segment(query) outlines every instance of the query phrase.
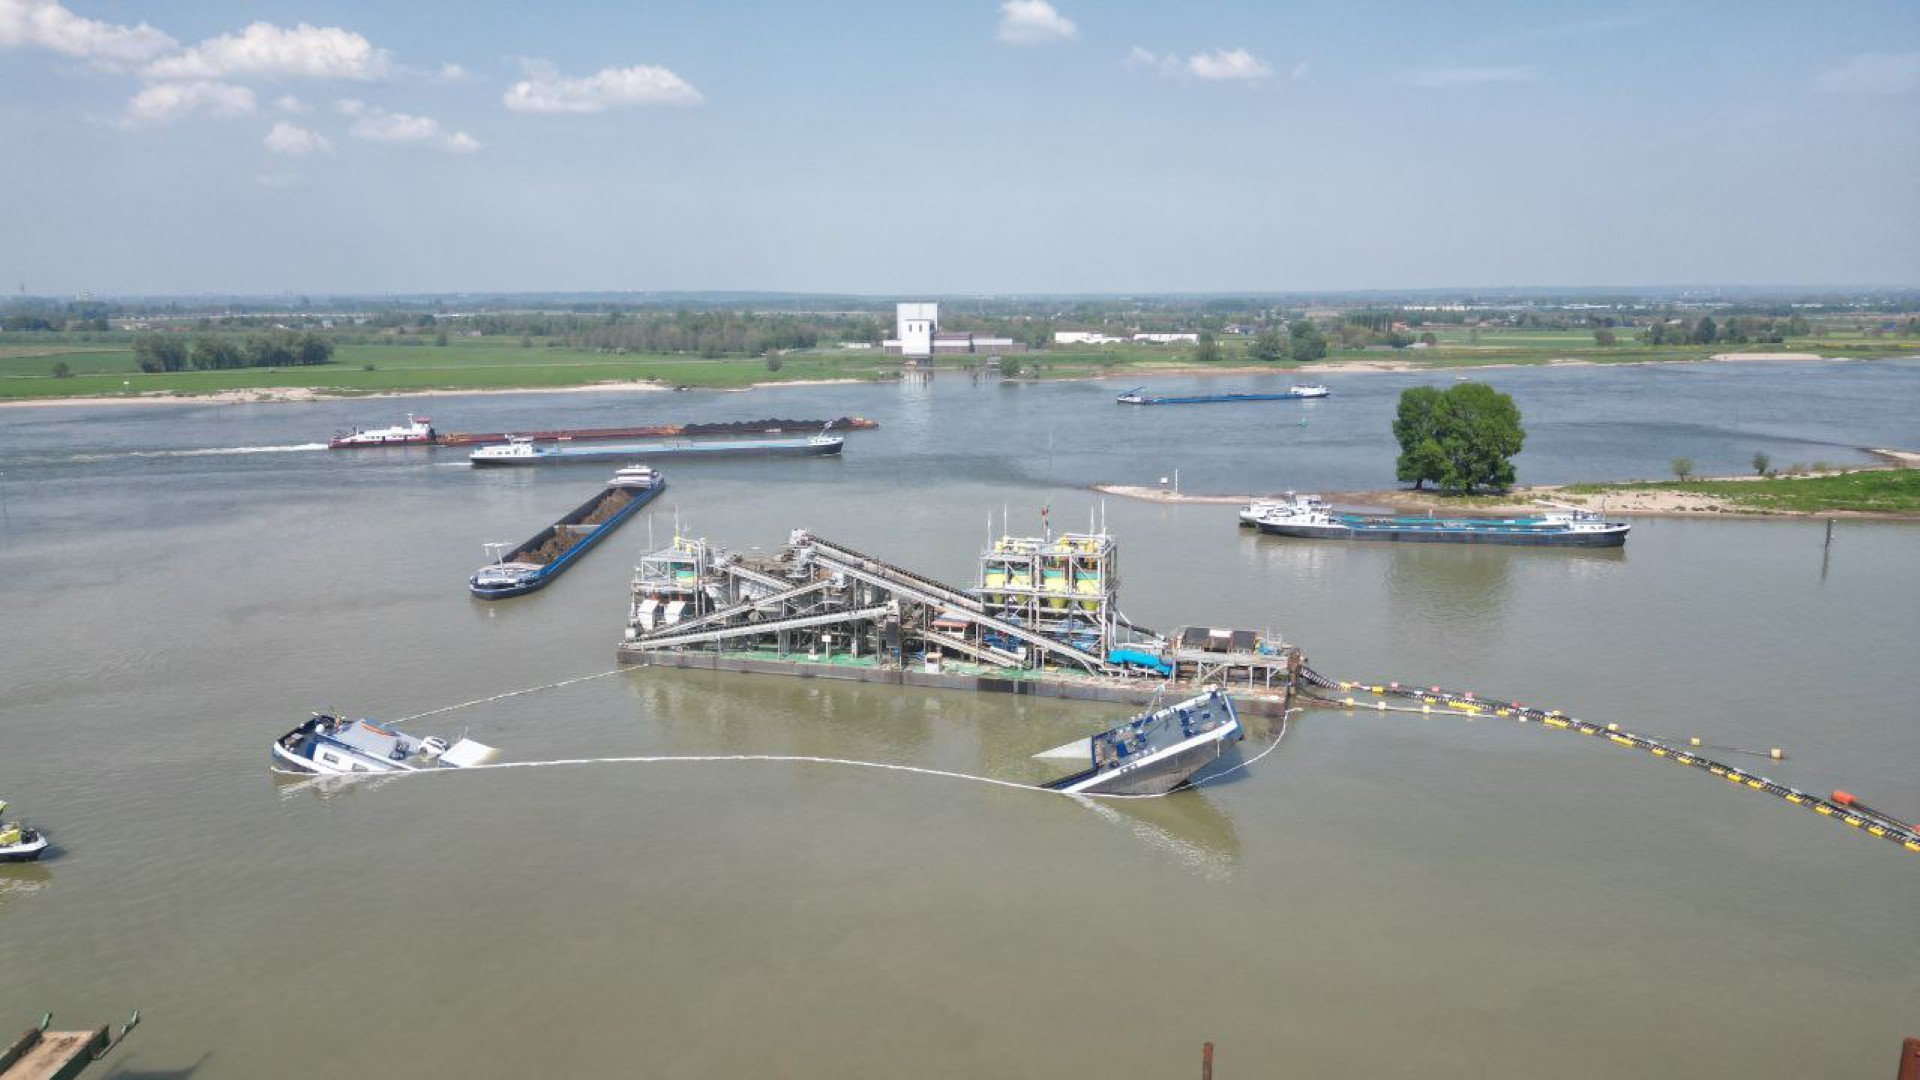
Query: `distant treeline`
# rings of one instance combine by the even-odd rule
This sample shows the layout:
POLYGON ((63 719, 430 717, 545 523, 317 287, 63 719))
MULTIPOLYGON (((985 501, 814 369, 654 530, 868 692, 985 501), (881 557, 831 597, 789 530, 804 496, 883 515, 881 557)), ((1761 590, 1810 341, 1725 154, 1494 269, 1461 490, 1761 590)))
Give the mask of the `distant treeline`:
MULTIPOLYGON (((1799 338, 1812 334, 1812 327, 1808 320, 1797 315, 1781 319, 1741 316, 1730 317, 1719 323, 1709 315, 1696 319, 1679 318, 1656 321, 1639 332, 1639 340, 1648 345, 1780 343, 1790 337, 1799 338)), ((1910 328, 1915 320, 1906 320, 1910 328)))
POLYGON ((869 315, 829 316, 704 310, 639 314, 616 312, 588 316, 560 313, 506 312, 447 318, 425 313, 399 317, 379 316, 366 325, 421 334, 474 333, 492 337, 519 337, 527 345, 538 339, 553 345, 584 349, 646 353, 689 353, 712 357, 730 354, 759 355, 844 341, 878 343, 887 331, 879 320, 869 315))
POLYGON ((227 336, 201 336, 188 340, 177 335, 154 333, 138 335, 133 342, 135 360, 140 371, 149 373, 265 367, 308 366, 331 362, 334 344, 321 334, 283 332, 269 335, 250 335, 243 339, 227 336))

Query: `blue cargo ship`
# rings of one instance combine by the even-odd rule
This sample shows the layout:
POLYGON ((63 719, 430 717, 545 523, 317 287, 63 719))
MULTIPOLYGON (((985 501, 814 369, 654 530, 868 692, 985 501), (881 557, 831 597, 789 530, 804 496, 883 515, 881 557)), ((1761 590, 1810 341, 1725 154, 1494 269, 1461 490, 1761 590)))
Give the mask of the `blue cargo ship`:
POLYGON ((631 466, 620 470, 604 490, 530 539, 476 571, 469 580, 470 592, 479 599, 494 600, 535 592, 562 573, 582 555, 666 489, 665 479, 647 466, 631 466))
POLYGON ((1330 391, 1323 385, 1294 385, 1284 392, 1265 393, 1233 392, 1206 395, 1162 396, 1145 394, 1144 388, 1135 388, 1116 397, 1117 403, 1139 405, 1190 404, 1315 399, 1329 397, 1330 391))
POLYGON ((1250 505, 1242 510, 1242 522, 1249 521, 1263 533, 1294 538, 1596 547, 1617 547, 1624 544, 1631 526, 1627 523, 1606 521, 1590 511, 1572 507, 1557 508, 1545 514, 1514 518, 1449 518, 1389 516, 1335 513, 1325 501, 1314 496, 1289 494, 1283 501, 1250 505))

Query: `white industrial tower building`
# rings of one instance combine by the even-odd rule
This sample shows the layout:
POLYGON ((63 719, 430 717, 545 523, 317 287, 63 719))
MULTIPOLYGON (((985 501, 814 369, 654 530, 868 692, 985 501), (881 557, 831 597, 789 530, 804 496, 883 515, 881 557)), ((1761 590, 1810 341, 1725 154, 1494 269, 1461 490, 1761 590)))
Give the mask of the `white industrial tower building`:
POLYGON ((935 336, 938 331, 938 303, 898 303, 896 307, 896 335, 902 355, 910 357, 929 357, 933 354, 935 336))

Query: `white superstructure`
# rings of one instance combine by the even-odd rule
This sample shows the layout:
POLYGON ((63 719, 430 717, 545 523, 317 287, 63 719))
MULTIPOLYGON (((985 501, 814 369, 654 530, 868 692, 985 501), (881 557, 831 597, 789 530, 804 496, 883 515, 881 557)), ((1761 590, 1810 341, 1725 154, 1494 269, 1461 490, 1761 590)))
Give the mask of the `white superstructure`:
POLYGON ((932 355, 934 337, 938 330, 938 304, 929 302, 901 303, 896 305, 896 334, 903 356, 928 357, 932 355))

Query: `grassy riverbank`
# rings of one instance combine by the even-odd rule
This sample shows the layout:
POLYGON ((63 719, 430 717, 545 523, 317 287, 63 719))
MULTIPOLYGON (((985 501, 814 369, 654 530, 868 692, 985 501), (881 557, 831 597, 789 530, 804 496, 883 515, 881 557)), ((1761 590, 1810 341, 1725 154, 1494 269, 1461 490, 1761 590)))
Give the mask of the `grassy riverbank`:
MULTIPOLYGON (((1741 516, 1813 516, 1833 514, 1920 520, 1920 467, 1913 467, 1914 453, 1875 451, 1903 464, 1816 475, 1519 487, 1508 493, 1448 496, 1431 491, 1404 489, 1321 493, 1337 506, 1367 508, 1398 513, 1493 515, 1540 513, 1543 501, 1582 506, 1612 515, 1643 516, 1691 516, 1702 513, 1741 516)), ((1109 494, 1155 502, 1232 504, 1275 498, 1276 494, 1196 495, 1145 487, 1104 484, 1093 489, 1109 494)))
POLYGON ((1847 472, 1842 474, 1744 479, 1713 479, 1615 484, 1574 484, 1557 489, 1560 494, 1603 498, 1651 492, 1671 492, 1704 497, 1724 506, 1755 512, 1803 514, 1844 513, 1920 515, 1920 467, 1847 472))
MULTIPOLYGON (((900 359, 874 350, 808 350, 779 356, 777 370, 758 357, 635 354, 518 344, 509 340, 456 338, 447 345, 342 344, 332 363, 313 367, 140 373, 128 346, 111 343, 0 343, 0 401, 63 398, 228 395, 299 390, 303 396, 582 387, 600 384, 643 383, 666 387, 741 388, 756 384, 829 380, 881 380, 899 376, 900 359), (66 377, 53 377, 54 364, 63 364, 66 377)), ((1114 376, 1147 379, 1179 373, 1235 375, 1279 371, 1310 380, 1316 372, 1389 370, 1567 363, 1638 363, 1700 360, 1726 352, 1729 346, 1595 346, 1590 334, 1562 331, 1518 330, 1447 334, 1431 349, 1336 350, 1325 360, 1302 365, 1261 363, 1245 357, 1245 341, 1225 339, 1221 362, 1195 364, 1189 348, 1139 345, 1048 350, 1014 356, 1027 375, 1044 379, 1114 376)), ((1867 358, 1913 354, 1913 343, 1826 338, 1739 349, 1744 354, 1811 354, 1867 358)), ((937 368, 956 371, 985 357, 940 357, 937 368)))

